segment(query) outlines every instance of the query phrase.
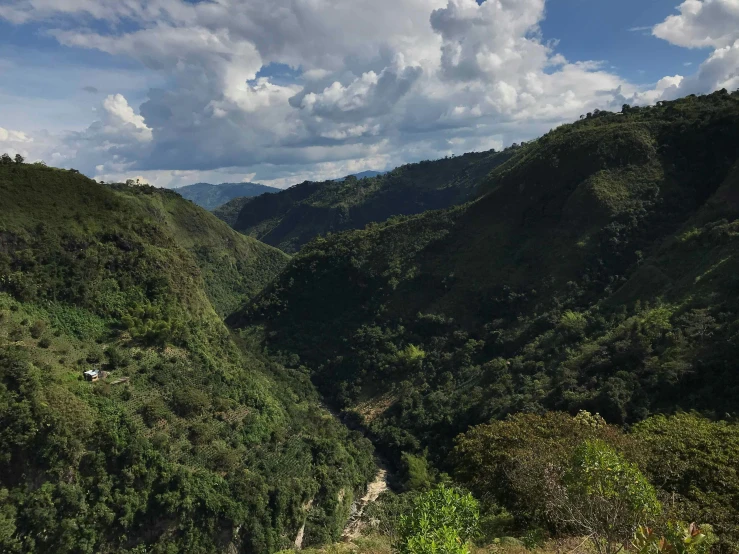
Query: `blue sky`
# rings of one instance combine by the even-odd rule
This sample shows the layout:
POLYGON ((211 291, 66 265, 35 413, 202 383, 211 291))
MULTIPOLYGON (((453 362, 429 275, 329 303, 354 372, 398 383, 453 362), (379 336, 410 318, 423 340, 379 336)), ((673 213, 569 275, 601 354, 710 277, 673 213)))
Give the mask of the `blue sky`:
POLYGON ((604 61, 622 76, 638 84, 647 84, 655 82, 666 75, 682 74, 686 72, 686 64, 697 65, 706 58, 706 49, 688 49, 676 46, 651 34, 651 28, 671 14, 676 13, 677 3, 673 0, 555 0, 547 4, 547 15, 541 26, 545 38, 559 40, 558 51, 572 60, 592 59, 604 61))
POLYGON ((739 0, 485 0, 325 0, 228 0, 193 2, 179 0, 76 0, 5 0, 0 7, 0 148, 66 167, 78 167, 90 176, 110 180, 136 176, 161 186, 180 186, 191 182, 254 180, 283 187, 305 179, 332 178, 369 169, 386 169, 403 163, 501 146, 534 137, 593 108, 616 109, 624 102, 646 104, 683 95, 739 86, 739 0))

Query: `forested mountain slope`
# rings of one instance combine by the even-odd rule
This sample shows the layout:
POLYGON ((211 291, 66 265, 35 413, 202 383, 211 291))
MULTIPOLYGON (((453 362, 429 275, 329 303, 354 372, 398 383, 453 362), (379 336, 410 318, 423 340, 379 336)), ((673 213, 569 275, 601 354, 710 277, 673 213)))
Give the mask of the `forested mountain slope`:
POLYGON ((306 375, 269 361, 226 328, 219 316, 270 281, 288 260, 280 251, 237 234, 216 218, 170 191, 146 187, 104 186, 73 172, 33 165, 0 164, 0 531, 0 552, 102 553, 107 552, 273 552, 291 545, 303 526, 306 545, 339 538, 354 496, 374 472, 371 444, 354 433, 350 433, 319 406, 317 397, 306 375))
POLYGON ((208 210, 212 210, 236 198, 251 197, 258 196, 262 194, 279 192, 279 189, 264 185, 252 183, 224 183, 217 185, 206 183, 197 183, 175 189, 181 196, 208 210))
POLYGON ((428 446, 434 462, 442 463, 455 436, 472 425, 520 411, 590 410, 617 424, 636 422, 654 413, 694 409, 715 417, 735 412, 739 380, 732 363, 739 353, 739 305, 737 301, 739 194, 739 94, 723 91, 704 97, 690 97, 649 108, 625 108, 621 114, 602 112, 558 129, 521 148, 483 182, 480 199, 450 210, 431 212, 314 240, 303 248, 274 285, 229 321, 262 334, 269 349, 308 367, 324 392, 368 426, 379 446, 397 458, 402 451, 419 453, 428 446))
POLYGON ((234 226, 242 209, 246 203, 254 199, 254 197, 237 197, 223 204, 212 210, 212 213, 217 217, 232 227, 234 226))
MULTIPOLYGON (((303 245, 315 237, 329 233, 361 228, 370 223, 383 221, 393 216, 418 214, 425 211, 449 207, 469 200, 474 193, 477 184, 493 169, 509 158, 516 149, 512 148, 502 152, 469 153, 462 156, 402 166, 380 176, 360 179, 351 176, 339 181, 305 182, 273 195, 265 195, 246 201, 238 201, 242 207, 232 226, 239 231, 290 253, 296 252, 303 245)), ((234 206, 230 206, 221 217, 230 221, 234 218, 230 214, 234 206)))

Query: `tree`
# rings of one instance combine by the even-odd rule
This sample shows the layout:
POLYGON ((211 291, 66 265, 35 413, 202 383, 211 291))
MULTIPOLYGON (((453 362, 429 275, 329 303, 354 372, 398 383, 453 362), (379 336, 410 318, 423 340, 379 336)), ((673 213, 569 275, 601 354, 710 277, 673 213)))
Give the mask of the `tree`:
POLYGON ((20 154, 16 154, 15 157, 15 162, 16 164, 20 164, 24 163, 24 157, 20 154))
POLYGON ((546 486, 548 473, 555 467, 563 474, 568 465, 574 450, 585 441, 599 439, 637 456, 639 452, 636 444, 618 428, 609 425, 599 416, 582 411, 575 418, 564 412, 549 412, 544 415, 530 414, 516 414, 503 421, 496 421, 474 427, 458 438, 454 456, 455 466, 455 478, 459 479, 486 505, 505 507, 517 520, 522 527, 548 525, 546 499, 542 493, 546 486))
POLYGON ((0 158, 0 163, 3 164, 8 164, 12 163, 12 158, 6 153, 4 153, 0 158))
POLYGON ((669 506, 672 518, 687 521, 703 520, 712 523, 719 537, 719 543, 714 550, 723 554, 739 552, 739 522, 736 516, 739 511, 739 475, 736 462, 739 457, 739 424, 722 421, 712 421, 694 413, 682 413, 669 417, 659 415, 633 426, 632 435, 648 448, 649 452, 643 467, 651 481, 658 484, 665 494, 665 504, 669 506))
POLYGON ((573 453, 569 469, 561 476, 555 469, 550 472, 546 490, 548 513, 553 522, 571 532, 588 536, 599 554, 614 554, 620 551, 632 538, 639 527, 648 523, 662 512, 655 490, 635 465, 630 463, 602 440, 584 441, 573 453))
POLYGON ((432 487, 434 476, 429 467, 428 461, 425 456, 415 456, 409 453, 403 452, 401 457, 405 470, 407 479, 406 482, 406 490, 425 491, 432 487))
POLYGON ((400 554, 469 554, 469 542, 477 532, 479 519, 478 503, 469 493, 464 494, 457 490, 441 485, 435 489, 417 497, 409 514, 400 517, 398 528, 398 537, 393 549, 400 554))
POLYGON ((685 332, 689 337, 698 339, 702 345, 706 338, 710 338, 717 327, 716 320, 710 314, 707 309, 695 309, 681 317, 679 321, 683 324, 685 332))

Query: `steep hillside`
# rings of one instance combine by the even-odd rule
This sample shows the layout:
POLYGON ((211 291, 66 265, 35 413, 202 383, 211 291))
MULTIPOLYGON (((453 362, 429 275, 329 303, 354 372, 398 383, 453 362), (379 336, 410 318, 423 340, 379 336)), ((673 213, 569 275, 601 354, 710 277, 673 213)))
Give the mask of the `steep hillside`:
POLYGON ((318 397, 305 375, 264 358, 245 338, 229 333, 218 314, 265 285, 287 261, 281 252, 236 234, 216 218, 171 192, 148 187, 102 186, 74 172, 13 163, 0 166, 0 498, 0 551, 11 553, 272 552, 288 547, 301 532, 307 545, 339 538, 354 496, 374 473, 371 444, 340 425, 318 405, 318 397))
POLYGON ((212 213, 217 217, 232 227, 236 224, 239 214, 247 202, 251 201, 255 197, 237 197, 212 210, 212 213))
POLYGON ((739 352, 739 305, 736 300, 739 203, 739 95, 722 91, 706 97, 691 97, 642 109, 625 107, 622 114, 601 112, 556 130, 518 150, 512 158, 489 174, 479 199, 461 207, 404 218, 316 240, 306 246, 271 288, 229 321, 262 334, 268 348, 309 367, 318 386, 371 430, 378 445, 397 460, 402 451, 419 453, 429 446, 433 462, 442 463, 454 437, 472 425, 520 411, 587 410, 601 413, 610 423, 632 423, 655 413, 694 409, 716 417, 735 412, 739 383, 731 362, 739 352))
POLYGON ((341 181, 305 182, 275 194, 262 196, 244 203, 233 226, 236 230, 291 253, 296 252, 303 245, 318 236, 333 232, 362 228, 370 223, 383 221, 393 216, 418 214, 428 210, 444 208, 465 202, 473 195, 476 186, 491 170, 510 158, 515 149, 509 149, 504 152, 485 152, 403 166, 380 176, 360 179, 349 177, 341 181))
POLYGON ((280 191, 278 189, 264 185, 252 183, 224 183, 217 185, 206 183, 197 183, 195 184, 182 187, 175 190, 183 197, 208 210, 212 210, 230 201, 235 198, 248 197, 252 197, 267 193, 274 193, 280 191))

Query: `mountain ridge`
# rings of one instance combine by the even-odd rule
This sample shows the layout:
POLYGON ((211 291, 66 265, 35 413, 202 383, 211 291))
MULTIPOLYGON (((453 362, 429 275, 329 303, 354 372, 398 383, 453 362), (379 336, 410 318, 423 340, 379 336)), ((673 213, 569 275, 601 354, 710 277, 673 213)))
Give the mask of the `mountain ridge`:
POLYGON ((208 183, 197 183, 173 189, 183 197, 208 210, 213 210, 236 198, 257 196, 262 194, 278 192, 280 189, 256 183, 242 182, 244 183, 223 183, 216 185, 208 183))
POLYGON ((362 228, 366 225, 383 221, 393 216, 417 214, 429 210, 444 208, 465 202, 474 196, 477 184, 488 172, 511 156, 516 148, 510 148, 503 152, 489 151, 405 165, 377 176, 358 179, 352 176, 339 181, 312 182, 307 181, 273 195, 254 198, 232 208, 241 210, 234 219, 232 209, 227 217, 236 230, 291 253, 297 252, 302 246, 317 236, 353 229, 362 228))

